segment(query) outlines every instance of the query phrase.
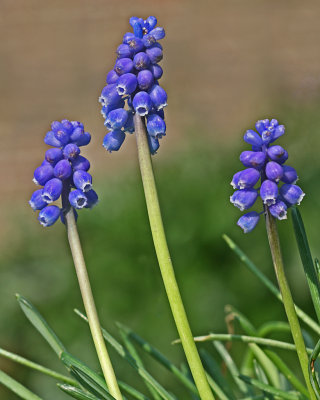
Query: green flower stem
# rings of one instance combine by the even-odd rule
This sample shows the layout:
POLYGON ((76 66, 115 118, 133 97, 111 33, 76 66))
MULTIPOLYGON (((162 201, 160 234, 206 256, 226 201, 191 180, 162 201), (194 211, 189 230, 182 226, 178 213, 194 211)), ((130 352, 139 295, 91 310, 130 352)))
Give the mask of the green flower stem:
POLYGON ((308 357, 300 326, 289 286, 285 275, 279 239, 275 218, 270 213, 267 207, 265 207, 266 217, 266 223, 267 233, 276 275, 278 282, 289 324, 290 325, 293 338, 296 347, 299 360, 303 374, 311 399, 317 399, 311 385, 308 372, 308 357))
POLYGON ((96 350, 105 379, 111 395, 118 400, 122 400, 122 396, 119 388, 111 362, 102 334, 93 296, 87 271, 79 237, 73 209, 69 208, 65 213, 67 232, 70 246, 79 283, 81 293, 89 324, 92 336, 96 350))
POLYGON ((176 280, 174 271, 169 252, 163 225, 151 160, 149 146, 144 122, 138 114, 134 115, 134 122, 140 167, 145 195, 150 224, 155 248, 164 284, 176 326, 196 385, 202 400, 210 400, 214 399, 195 344, 182 301, 179 289, 176 280))

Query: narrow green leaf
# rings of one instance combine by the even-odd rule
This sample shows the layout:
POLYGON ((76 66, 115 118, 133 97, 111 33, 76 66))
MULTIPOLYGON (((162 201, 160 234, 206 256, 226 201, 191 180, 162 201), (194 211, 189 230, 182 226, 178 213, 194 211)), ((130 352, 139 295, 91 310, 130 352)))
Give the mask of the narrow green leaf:
POLYGON ((76 387, 65 384, 58 384, 57 386, 64 392, 70 396, 78 400, 100 400, 99 398, 76 387))
POLYGON ((266 393, 269 393, 275 396, 277 396, 283 399, 290 400, 302 400, 303 398, 301 394, 297 393, 288 392, 277 389, 269 385, 263 383, 255 379, 242 375, 239 376, 240 380, 241 379, 248 384, 249 384, 261 390, 266 393))
MULTIPOLYGON (((253 362, 255 374, 258 380, 262 382, 263 383, 268 384, 268 380, 262 368, 256 359, 254 359, 253 362)), ((273 395, 269 394, 270 393, 265 393, 265 399, 269 399, 273 400, 274 399, 273 395)))
POLYGON ((240 312, 234 307, 230 305, 226 306, 227 317, 231 317, 238 321, 240 325, 245 332, 246 334, 254 336, 257 334, 257 330, 254 326, 245 315, 240 312))
POLYGON ((216 395, 219 400, 230 400, 230 398, 225 395, 225 394, 219 386, 213 379, 209 374, 206 374, 208 382, 215 395, 216 395))
POLYGON ((267 336, 271 333, 280 332, 291 332, 290 326, 287 322, 279 321, 269 321, 264 324, 258 329, 258 336, 262 337, 266 337, 267 336))
POLYGON ((252 343, 248 345, 251 349, 254 354, 255 358, 256 358, 267 377, 268 381, 276 388, 280 388, 280 383, 279 374, 277 369, 272 362, 266 355, 259 347, 258 345, 252 343))
MULTIPOLYGON (((239 258, 244 264, 273 294, 276 298, 282 302, 282 298, 280 292, 274 284, 264 275, 246 255, 227 235, 223 235, 223 238, 226 242, 230 248, 239 258)), ((320 326, 311 318, 303 311, 297 306, 295 304, 295 309, 297 314, 299 318, 315 332, 320 336, 320 326)))
POLYGON ((24 313, 29 320, 32 324, 38 331, 48 343, 56 353, 59 357, 62 352, 66 350, 64 346, 52 329, 36 308, 27 300, 23 297, 17 293, 16 297, 21 308, 24 313))
POLYGON ((315 364, 316 360, 319 355, 320 351, 320 340, 319 340, 311 355, 309 359, 308 369, 309 377, 311 384, 318 400, 320 399, 320 388, 315 369, 315 364))
POLYGON ((85 386, 89 391, 94 393, 97 396, 103 396, 103 398, 108 400, 113 399, 108 390, 108 388, 102 376, 98 374, 75 357, 69 353, 63 352, 61 355, 61 360, 66 366, 81 385, 85 386))
MULTIPOLYGON (((142 378, 150 383, 157 391, 164 400, 175 400, 175 397, 166 391, 166 389, 152 377, 150 373, 144 368, 138 366, 136 362, 128 352, 124 349, 122 345, 113 338, 105 329, 101 327, 102 332, 105 339, 118 353, 121 357, 125 359, 137 372, 142 378)), ((75 310, 76 314, 81 317, 84 321, 88 322, 87 317, 78 310, 75 310)))
POLYGON ((232 376, 232 377, 237 385, 241 392, 247 395, 251 395, 250 390, 247 385, 238 378, 239 374, 238 368, 237 367, 231 356, 221 342, 218 341, 213 343, 216 349, 225 363, 232 376))
POLYGON ((149 400, 149 398, 134 388, 128 384, 124 382, 120 381, 118 381, 119 387, 124 391, 130 395, 135 399, 140 400, 149 400))
POLYGON ((308 241, 303 222, 301 215, 299 211, 296 207, 292 207, 291 210, 292 218, 295 234, 296 239, 298 246, 301 259, 303 265, 310 291, 315 311, 319 322, 320 322, 320 286, 315 266, 314 265, 308 241))
POLYGON ((25 400, 42 400, 40 397, 35 394, 11 377, 2 371, 0 369, 0 383, 6 387, 14 393, 21 398, 25 400))
POLYGON ((124 332, 142 348, 143 350, 160 363, 167 369, 173 373, 185 386, 194 393, 198 394, 197 389, 192 380, 188 378, 185 374, 183 374, 179 368, 178 368, 169 360, 157 349, 134 332, 129 328, 122 324, 118 324, 119 329, 120 329, 124 332))

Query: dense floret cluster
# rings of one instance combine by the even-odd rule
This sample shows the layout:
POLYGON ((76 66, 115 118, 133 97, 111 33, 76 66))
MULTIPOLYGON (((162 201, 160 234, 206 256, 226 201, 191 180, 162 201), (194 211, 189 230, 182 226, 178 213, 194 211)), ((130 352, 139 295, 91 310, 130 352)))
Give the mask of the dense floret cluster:
POLYGON ((46 151, 44 160, 40 166, 35 169, 33 182, 43 187, 35 191, 32 195, 29 203, 34 211, 40 210, 38 218, 41 225, 46 226, 50 226, 54 224, 60 216, 63 218, 62 209, 52 203, 58 200, 63 193, 64 193, 68 200, 68 207, 72 206, 77 209, 93 207, 98 202, 98 197, 96 193, 92 188, 92 178, 88 171, 90 167, 89 161, 84 157, 80 155, 80 147, 88 144, 91 139, 90 133, 86 132, 82 123, 75 121, 70 121, 65 119, 60 122, 54 121, 51 125, 51 131, 47 132, 44 141, 46 144, 52 147, 46 151))
POLYGON ((108 72, 106 80, 107 84, 102 91, 99 101, 102 105, 101 112, 105 120, 104 124, 109 131, 105 136, 103 146, 110 152, 119 150, 125 138, 125 133, 134 133, 133 114, 137 113, 142 117, 146 117, 146 122, 150 151, 154 155, 159 147, 159 139, 165 135, 166 127, 163 108, 167 105, 167 94, 158 82, 164 72, 159 64, 163 57, 162 45, 157 41, 165 37, 165 30, 161 27, 156 27, 157 21, 156 17, 150 16, 145 20, 135 17, 130 18, 130 24, 133 29, 133 33, 129 32, 125 33, 122 44, 117 47, 117 59, 113 69, 108 72))
MULTIPOLYGON (((249 130, 244 134, 244 141, 252 146, 252 151, 245 151, 240 154, 240 161, 247 168, 236 173, 233 177, 231 184, 236 191, 230 198, 231 202, 242 211, 249 209, 253 206, 259 195, 263 202, 264 206, 268 208, 272 216, 280 220, 287 218, 287 209, 295 204, 299 205, 305 195, 299 186, 295 185, 298 178, 296 170, 292 167, 284 164, 288 158, 288 154, 286 150, 278 145, 270 145, 285 133, 285 127, 279 124, 277 120, 264 119, 257 122, 255 126, 257 131, 249 130), (255 188, 260 179, 261 184, 259 188, 255 188)), ((259 213, 254 210, 240 217, 237 223, 245 233, 250 232, 254 229, 258 222, 263 211, 259 213)))

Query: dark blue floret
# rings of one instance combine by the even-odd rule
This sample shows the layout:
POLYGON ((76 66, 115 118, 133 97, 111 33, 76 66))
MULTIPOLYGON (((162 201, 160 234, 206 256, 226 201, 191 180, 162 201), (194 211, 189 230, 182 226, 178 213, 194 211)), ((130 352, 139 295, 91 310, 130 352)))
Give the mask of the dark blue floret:
POLYGON ((159 86, 158 80, 162 77, 163 71, 159 63, 163 56, 163 49, 159 41, 165 37, 165 30, 161 27, 157 27, 157 19, 151 15, 145 20, 138 17, 131 17, 129 22, 133 30, 124 34, 122 42, 117 48, 114 69, 108 72, 106 80, 107 84, 103 89, 99 100, 102 105, 101 112, 105 120, 105 127, 111 131, 104 136, 103 146, 110 152, 119 150, 125 138, 125 132, 134 133, 133 114, 137 113, 142 117, 148 117, 147 130, 151 153, 155 154, 159 146, 159 139, 165 135, 166 128, 164 120, 163 108, 167 105, 167 95, 164 89, 159 86), (119 109, 126 111, 127 115, 119 109), (149 118, 152 113, 153 117, 149 118))
MULTIPOLYGON (((230 197, 230 201, 237 207, 243 210, 251 208, 259 194, 264 206, 264 212, 268 209, 273 217, 281 220, 287 218, 287 209, 294 205, 299 205, 305 195, 300 187, 294 184, 298 178, 296 170, 292 167, 284 165, 288 158, 288 153, 284 148, 278 145, 270 145, 276 140, 283 135, 285 131, 285 127, 279 124, 276 119, 266 119, 257 121, 255 125, 256 130, 247 130, 244 136, 244 141, 252 146, 252 150, 243 151, 240 156, 240 161, 247 169, 235 173, 231 182, 234 189, 239 189, 230 197), (254 188, 261 181, 260 188, 254 188)), ((237 223, 245 233, 250 232, 254 229, 259 220, 261 212, 252 211, 242 216, 237 223)))
MULTIPOLYGON (((54 147, 46 151, 45 158, 40 167, 36 168, 34 172, 34 182, 43 187, 32 194, 29 204, 33 210, 40 210, 38 220, 44 226, 50 226, 54 224, 61 215, 61 221, 64 221, 64 214, 70 207, 79 208, 91 208, 98 202, 98 196, 92 189, 92 176, 86 172, 90 169, 90 163, 85 157, 81 156, 79 146, 83 146, 89 143, 91 139, 90 133, 84 131, 84 127, 82 123, 77 121, 70 121, 65 119, 60 122, 55 120, 51 125, 51 131, 47 132, 44 139, 45 143, 54 147), (64 198, 63 211, 59 206, 50 204, 60 199, 60 195, 64 198), (76 190, 70 191, 76 186, 76 190)), ((125 104, 119 95, 119 104, 125 104)), ((129 113, 121 109, 126 115, 129 113)))

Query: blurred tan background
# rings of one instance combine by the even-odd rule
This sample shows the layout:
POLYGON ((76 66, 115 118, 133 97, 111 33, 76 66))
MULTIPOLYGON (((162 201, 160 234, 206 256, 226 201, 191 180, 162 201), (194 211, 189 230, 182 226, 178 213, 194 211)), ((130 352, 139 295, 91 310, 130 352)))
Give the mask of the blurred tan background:
MULTIPOLYGON (((200 325, 198 333, 205 333, 217 319, 223 324, 223 307, 227 301, 238 301, 241 297, 257 308, 259 301, 253 303, 247 295, 251 288, 264 304, 269 304, 267 294, 247 277, 234 274, 234 259, 221 244, 221 233, 230 231, 242 240, 248 250, 263 237, 262 231, 248 241, 234 224, 240 213, 227 204, 231 190, 228 184, 238 157, 242 134, 259 118, 275 117, 288 126, 288 136, 283 141, 299 172, 307 162, 302 185, 308 193, 304 201, 308 224, 319 220, 319 197, 311 193, 315 186, 319 195, 319 172, 318 149, 320 145, 318 108, 320 103, 320 2, 295 0, 214 0, 210 1, 70 0, 0 0, 0 248, 3 256, 0 274, 0 345, 33 357, 50 366, 51 360, 42 347, 34 354, 38 338, 29 326, 27 339, 21 332, 24 319, 11 295, 18 289, 30 295, 63 333, 64 325, 60 311, 72 326, 64 338, 78 350, 85 340, 71 322, 72 306, 81 304, 62 227, 45 230, 39 226, 27 202, 35 187, 32 181, 33 171, 41 162, 47 146, 42 142, 52 120, 70 119, 82 121, 92 136, 92 142, 82 153, 92 161, 92 171, 97 188, 107 188, 101 202, 105 209, 97 207, 95 222, 85 216, 80 218, 81 232, 87 241, 85 245, 101 308, 105 299, 118 302, 114 309, 106 307, 104 319, 121 320, 140 327, 146 321, 149 340, 155 341, 154 330, 158 332, 167 324, 171 331, 157 339, 168 345, 175 334, 160 279, 145 268, 143 278, 148 283, 140 289, 140 314, 129 308, 130 300, 121 300, 121 289, 125 288, 128 297, 138 298, 133 277, 127 278, 131 262, 148 262, 148 254, 140 254, 139 237, 154 257, 147 225, 141 187, 132 182, 116 189, 116 179, 124 172, 136 171, 137 166, 134 134, 127 138, 120 153, 107 154, 101 145, 105 130, 97 98, 105 83, 106 73, 114 66, 116 49, 129 27, 129 16, 157 16, 159 25, 165 28, 163 69, 164 75, 160 82, 168 92, 167 134, 154 161, 159 171, 167 165, 168 179, 160 176, 159 182, 168 193, 162 195, 170 241, 185 292, 192 292, 194 297, 189 297, 187 307, 193 319, 200 325), (207 148, 213 162, 230 159, 230 171, 210 170, 211 158, 203 159, 198 151, 192 163, 177 166, 175 159, 185 146, 192 150, 193 145, 207 148), (131 243, 134 255, 122 260, 123 270, 105 269, 105 276, 99 275, 104 258, 96 249, 110 244, 111 262, 117 263, 121 239, 131 243), (179 204, 176 182, 170 181, 170 168, 175 171, 172 176, 192 192, 195 180, 200 180, 198 198, 187 192, 181 207, 170 209, 169 199, 179 204), (140 229, 133 217, 125 214, 126 200, 113 193, 122 189, 130 199, 135 185, 139 197, 130 211, 138 220, 140 216, 145 223, 140 229), (105 234, 98 221, 110 212, 121 226, 127 216, 128 228, 118 229, 115 221, 114 231, 105 234), (71 269, 65 271, 52 267, 50 255, 66 265, 71 269), (212 196, 202 208, 199 204, 202 193, 212 196), (104 200, 118 201, 119 208, 109 206, 104 200), (39 240, 40 246, 25 240, 30 231, 34 242, 39 240), (199 241, 192 250, 189 244, 190 239, 199 241), (221 284, 229 272, 229 286, 221 284), (246 289, 239 288, 239 281, 246 281, 246 289), (200 316, 210 311, 210 320, 200 316), (148 291, 149 297, 144 299, 144 290, 148 291)), ((4 368, 46 394, 49 387, 3 361, 4 368)), ((260 243, 255 249, 255 259, 265 266, 269 261, 268 249, 260 243)), ((301 268, 297 254, 284 250, 293 268, 301 268)), ((312 246, 317 245, 318 227, 314 224, 311 237, 312 246)), ((292 273, 295 289, 300 288, 304 281, 292 273)), ((304 290, 297 294, 299 300, 307 302, 304 290)), ((5 399, 15 399, 4 390, 5 399)), ((285 240, 293 242, 292 232, 285 240)))

